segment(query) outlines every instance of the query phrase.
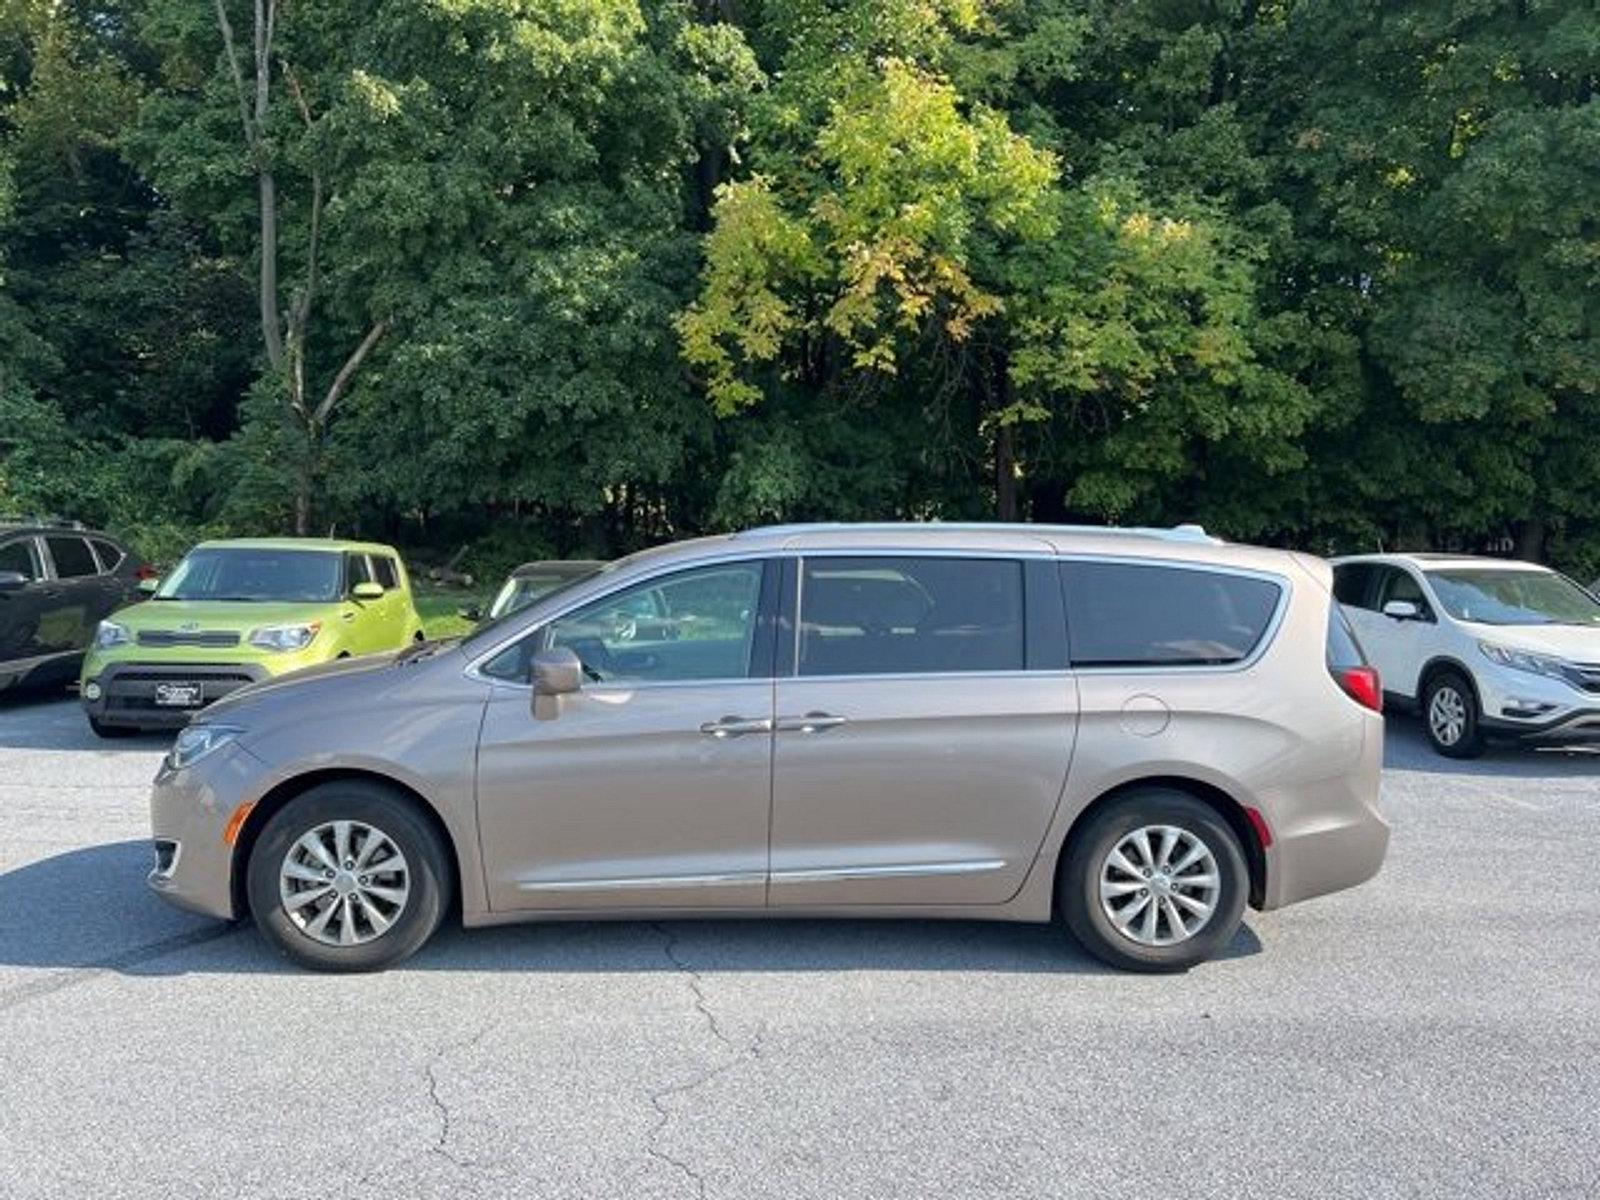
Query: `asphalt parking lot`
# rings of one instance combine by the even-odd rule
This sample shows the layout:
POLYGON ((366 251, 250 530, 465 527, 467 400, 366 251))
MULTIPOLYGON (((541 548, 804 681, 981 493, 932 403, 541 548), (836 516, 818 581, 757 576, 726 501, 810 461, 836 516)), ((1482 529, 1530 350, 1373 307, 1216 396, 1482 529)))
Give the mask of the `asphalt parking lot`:
POLYGON ((1273 915, 1252 914, 1228 957, 1182 977, 1140 978, 1107 972, 1052 928, 965 923, 765 922, 575 924, 447 933, 410 963, 383 976, 317 977, 288 968, 253 932, 182 915, 146 893, 146 790, 166 740, 96 741, 70 699, 0 697, 0 1197, 126 1196, 913 1197, 945 1196, 1384 1197, 1596 1197, 1600 1188, 1600 754, 1502 752, 1465 766, 1434 758, 1409 723, 1392 722, 1384 803, 1396 829, 1388 867, 1372 885, 1273 915))

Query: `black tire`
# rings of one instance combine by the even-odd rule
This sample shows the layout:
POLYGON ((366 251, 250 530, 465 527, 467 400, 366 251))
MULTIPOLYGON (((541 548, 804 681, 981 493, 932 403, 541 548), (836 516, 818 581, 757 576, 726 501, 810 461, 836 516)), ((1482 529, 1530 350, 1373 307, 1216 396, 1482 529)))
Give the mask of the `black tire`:
POLYGON ((246 872, 249 907, 259 929, 286 957, 313 969, 332 972, 379 971, 415 953, 437 930, 448 904, 452 877, 441 840, 410 799, 381 784, 363 780, 340 780, 319 785, 296 797, 271 818, 252 847, 246 872), (328 945, 312 936, 289 913, 280 894, 280 874, 292 847, 305 834, 331 822, 348 820, 383 832, 405 859, 409 891, 387 928, 366 941, 351 945, 328 945))
MULTIPOLYGON (((1161 787, 1128 792, 1106 805, 1072 836, 1058 880, 1058 908, 1067 926, 1083 947, 1102 961, 1121 969, 1151 974, 1184 971, 1211 958, 1233 940, 1241 921, 1249 889, 1248 869, 1240 842, 1227 821, 1208 805, 1186 793, 1161 787), (1218 880, 1210 914, 1196 932, 1182 940, 1166 945, 1145 945, 1117 927, 1100 900, 1100 876, 1112 853, 1127 836, 1145 826, 1175 827, 1206 847, 1216 864, 1218 880)), ((1157 928, 1169 918, 1160 913, 1157 928)))
POLYGON ((111 739, 124 738, 132 736, 140 731, 133 727, 103 723, 92 715, 87 718, 92 731, 99 737, 105 739, 111 739))
POLYGON ((1441 670, 1431 675, 1423 692, 1421 710, 1424 732, 1432 748, 1442 756, 1459 759, 1476 758, 1484 752, 1486 744, 1481 727, 1479 706, 1475 689, 1463 673, 1453 670, 1441 670), (1460 712, 1459 727, 1436 713, 1435 704, 1444 706, 1447 712, 1460 712), (1460 731, 1452 738, 1451 731, 1457 727, 1460 731))

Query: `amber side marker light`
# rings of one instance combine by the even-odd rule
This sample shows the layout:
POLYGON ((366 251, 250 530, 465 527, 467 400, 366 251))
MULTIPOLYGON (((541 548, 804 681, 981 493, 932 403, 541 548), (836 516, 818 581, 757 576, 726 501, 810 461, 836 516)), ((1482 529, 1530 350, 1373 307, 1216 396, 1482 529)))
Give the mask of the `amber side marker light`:
POLYGON ((231 847, 235 845, 239 834, 255 805, 253 801, 240 804, 229 818, 223 833, 223 841, 231 847))

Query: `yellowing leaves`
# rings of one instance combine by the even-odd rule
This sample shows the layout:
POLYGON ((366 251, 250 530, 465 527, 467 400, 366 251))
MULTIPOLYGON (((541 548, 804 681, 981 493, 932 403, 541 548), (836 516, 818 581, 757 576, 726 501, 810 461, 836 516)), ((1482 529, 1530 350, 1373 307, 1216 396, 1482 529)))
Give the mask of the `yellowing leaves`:
POLYGON ((726 188, 718 202, 700 296, 678 323, 687 359, 708 372, 708 387, 719 411, 730 412, 754 399, 749 385, 733 386, 752 369, 776 361, 800 334, 831 335, 843 343, 856 370, 894 374, 902 345, 930 331, 957 343, 968 338, 978 323, 1003 311, 1002 298, 974 277, 973 258, 982 242, 1005 236, 1036 240, 1053 232, 1049 197, 1060 172, 1055 157, 1011 131, 1001 115, 980 107, 967 113, 950 83, 917 65, 888 58, 835 101, 801 168, 726 188))

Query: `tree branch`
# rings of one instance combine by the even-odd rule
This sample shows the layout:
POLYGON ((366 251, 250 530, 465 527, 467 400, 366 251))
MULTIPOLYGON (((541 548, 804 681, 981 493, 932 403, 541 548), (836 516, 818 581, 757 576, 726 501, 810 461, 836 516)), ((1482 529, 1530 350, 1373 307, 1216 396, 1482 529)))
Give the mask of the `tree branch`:
POLYGON ((224 0, 215 0, 215 7, 226 54, 235 84, 243 131, 247 145, 253 152, 256 142, 256 133, 251 120, 242 71, 238 58, 232 27, 227 15, 224 0))
POLYGON ((348 389, 351 381, 364 359, 388 329, 388 320, 380 320, 368 332, 362 341, 347 359, 330 386, 326 395, 315 411, 314 422, 319 427, 324 425, 336 405, 348 389))

